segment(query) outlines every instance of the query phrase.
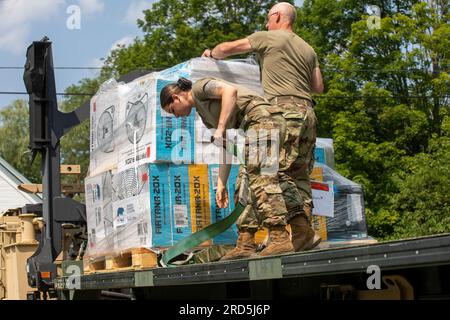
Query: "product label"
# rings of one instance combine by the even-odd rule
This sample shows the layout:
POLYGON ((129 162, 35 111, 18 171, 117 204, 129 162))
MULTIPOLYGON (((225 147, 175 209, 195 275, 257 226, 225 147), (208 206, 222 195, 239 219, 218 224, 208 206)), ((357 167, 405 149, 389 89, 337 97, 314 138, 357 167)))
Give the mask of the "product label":
POLYGON ((168 165, 162 164, 150 164, 150 210, 153 242, 153 246, 169 246, 173 245, 173 238, 172 240, 173 229, 171 221, 170 204, 170 198, 169 173, 169 169, 168 165))
POLYGON ((189 175, 188 165, 170 165, 170 195, 172 215, 174 230, 173 238, 176 243, 192 232, 190 219, 190 198, 189 175))
POLYGON ((196 232, 211 224, 211 216, 209 194, 208 171, 208 165, 190 165, 189 168, 190 200, 191 202, 191 210, 192 232, 196 232))
POLYGON ((312 212, 314 215, 330 217, 330 218, 334 217, 334 200, 333 181, 322 182, 314 181, 311 184, 312 194, 314 207, 312 212))

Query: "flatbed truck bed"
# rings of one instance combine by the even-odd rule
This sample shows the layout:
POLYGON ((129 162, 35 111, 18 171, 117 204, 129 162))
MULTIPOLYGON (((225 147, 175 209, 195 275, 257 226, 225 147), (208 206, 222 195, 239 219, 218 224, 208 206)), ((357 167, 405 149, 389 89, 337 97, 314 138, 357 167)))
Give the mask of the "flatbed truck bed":
POLYGON ((187 265, 175 267, 82 274, 78 277, 69 276, 68 267, 81 266, 81 261, 63 261, 63 276, 55 279, 59 297, 63 299, 96 298, 114 291, 120 296, 139 299, 257 299, 302 298, 334 299, 383 296, 389 298, 394 290, 400 298, 411 297, 418 299, 439 298, 450 299, 450 234, 431 236, 363 245, 330 248, 270 257, 187 265), (381 279, 381 286, 373 289, 368 282, 377 285, 377 271, 381 279), (73 284, 78 286, 72 290, 73 284))

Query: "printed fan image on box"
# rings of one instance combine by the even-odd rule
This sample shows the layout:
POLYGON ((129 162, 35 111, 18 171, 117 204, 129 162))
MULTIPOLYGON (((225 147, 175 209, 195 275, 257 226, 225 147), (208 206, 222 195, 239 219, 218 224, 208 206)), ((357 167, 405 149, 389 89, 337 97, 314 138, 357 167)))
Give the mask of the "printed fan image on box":
POLYGON ((97 126, 97 139, 100 150, 105 153, 109 153, 114 151, 113 131, 114 129, 114 119, 113 121, 114 115, 115 107, 116 106, 112 105, 103 112, 100 117, 97 126))
POLYGON ((126 113, 126 129, 129 142, 134 144, 140 141, 145 131, 147 122, 148 100, 148 94, 144 94, 138 101, 132 102, 127 102, 126 113))
POLYGON ((119 97, 115 90, 99 93, 91 99, 90 116, 90 163, 89 172, 93 175, 112 169, 117 165, 117 153, 115 139, 115 131, 118 125, 119 97))

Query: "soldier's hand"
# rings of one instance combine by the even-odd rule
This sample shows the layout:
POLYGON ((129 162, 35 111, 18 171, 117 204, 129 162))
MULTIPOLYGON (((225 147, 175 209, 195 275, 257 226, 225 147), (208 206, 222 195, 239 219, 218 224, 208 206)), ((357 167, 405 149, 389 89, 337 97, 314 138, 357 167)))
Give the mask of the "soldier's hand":
POLYGON ((214 134, 211 139, 211 142, 215 144, 217 146, 222 148, 226 146, 226 141, 224 138, 224 131, 222 131, 218 129, 217 128, 214 134))
POLYGON ((203 53, 201 57, 206 57, 213 58, 212 54, 212 50, 208 49, 206 49, 203 53))
POLYGON ((217 187, 216 194, 216 202, 219 208, 224 208, 228 207, 229 198, 228 195, 227 188, 219 183, 217 187))

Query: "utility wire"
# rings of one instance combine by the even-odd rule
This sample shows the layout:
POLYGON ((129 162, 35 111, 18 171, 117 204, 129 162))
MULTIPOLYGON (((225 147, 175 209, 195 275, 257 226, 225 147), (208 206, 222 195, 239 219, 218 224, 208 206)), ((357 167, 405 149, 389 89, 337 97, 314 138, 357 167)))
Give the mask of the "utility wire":
MULTIPOLYGON (((54 69, 67 70, 100 70, 103 68, 101 67, 54 67, 54 69)), ((6 66, 0 66, 0 69, 6 69, 19 70, 23 70, 24 68, 24 67, 6 66)))
POLYGON ((429 96, 422 96, 418 95, 404 96, 397 95, 389 96, 379 96, 367 95, 369 96, 361 95, 337 96, 329 95, 331 96, 323 95, 321 96, 315 96, 312 98, 316 99, 333 98, 344 99, 351 98, 362 99, 366 98, 393 99, 397 98, 402 99, 420 99, 445 98, 449 98, 450 96, 450 95, 429 96))
POLYGON ((349 73, 354 72, 361 72, 380 73, 428 73, 432 73, 432 71, 431 70, 421 69, 340 69, 326 68, 321 69, 321 70, 329 72, 345 72, 349 73))
MULTIPOLYGON (((397 98, 402 99, 423 99, 444 98, 450 98, 450 95, 428 96, 413 95, 409 96, 405 96, 395 95, 391 96, 361 95, 331 95, 327 96, 326 94, 321 96, 315 96, 312 98, 317 99, 364 99, 370 98, 377 99, 393 99, 397 98)), ((96 93, 56 93, 57 95, 62 96, 92 96, 96 93)), ((0 91, 0 94, 5 95, 28 95, 28 92, 0 91)))
MULTIPOLYGON (((431 73, 431 70, 423 69, 350 69, 346 70, 342 69, 327 68, 323 68, 322 71, 331 72, 359 72, 382 73, 419 73, 417 72, 426 73, 431 73)), ((54 67, 54 69, 65 70, 100 70, 104 68, 100 67, 87 67, 65 66, 60 66, 58 67, 54 67)), ((23 70, 25 67, 11 66, 0 66, 0 70, 4 69, 7 70, 9 69, 14 70, 23 70)))
MULTIPOLYGON (((92 96, 96 94, 94 93, 56 93, 56 95, 63 96, 92 96)), ((28 95, 28 93, 26 92, 18 92, 0 91, 0 95, 28 95)))

